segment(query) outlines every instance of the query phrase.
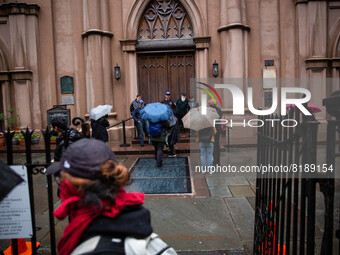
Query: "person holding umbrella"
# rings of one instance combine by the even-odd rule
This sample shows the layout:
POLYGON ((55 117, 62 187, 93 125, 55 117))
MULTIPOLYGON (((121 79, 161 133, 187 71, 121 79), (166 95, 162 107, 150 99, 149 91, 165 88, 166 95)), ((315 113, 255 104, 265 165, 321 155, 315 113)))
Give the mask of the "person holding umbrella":
POLYGON ((218 119, 219 115, 215 109, 211 107, 206 107, 206 114, 202 114, 202 107, 198 107, 192 109, 184 116, 182 120, 185 127, 196 131, 197 136, 196 140, 199 144, 201 152, 201 166, 204 167, 213 165, 213 151, 215 139, 214 137, 216 133, 216 128, 212 126, 214 123, 214 119, 218 119))
POLYGON ((100 105, 90 110, 90 117, 92 132, 92 137, 102 141, 104 142, 108 142, 108 134, 107 129, 110 125, 108 119, 108 115, 113 107, 110 105, 100 105))
POLYGON ((151 135, 151 139, 155 149, 155 158, 157 162, 157 167, 162 167, 162 162, 163 150, 165 142, 166 134, 166 130, 170 125, 168 120, 173 113, 169 106, 161 103, 152 103, 145 106, 140 112, 142 118, 149 121, 149 134, 151 135))
POLYGON ((137 128, 140 140, 140 146, 143 147, 144 147, 144 138, 143 129, 144 131, 146 136, 149 138, 149 125, 148 121, 143 119, 141 116, 140 111, 143 109, 144 105, 144 101, 140 99, 138 102, 138 108, 137 108, 133 111, 132 116, 134 120, 137 124, 137 128))

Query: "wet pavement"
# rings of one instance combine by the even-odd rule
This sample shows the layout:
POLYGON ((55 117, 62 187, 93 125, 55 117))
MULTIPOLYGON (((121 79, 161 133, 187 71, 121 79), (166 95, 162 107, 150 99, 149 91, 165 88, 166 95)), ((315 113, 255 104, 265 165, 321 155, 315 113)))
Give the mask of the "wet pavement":
MULTIPOLYGON (((197 172, 194 166, 199 165, 199 153, 178 154, 177 157, 188 157, 192 188, 192 192, 187 194, 146 195, 145 206, 151 211, 152 223, 155 232, 159 234, 163 240, 173 247, 181 254, 252 254, 253 238, 255 198, 255 189, 256 181, 255 174, 217 173, 212 174, 197 172)), ((39 174, 34 177, 35 208, 37 227, 37 239, 42 243, 38 251, 39 254, 50 254, 46 183, 46 176, 39 174)), ((228 152, 222 152, 221 164, 229 164, 238 167, 242 165, 256 165, 256 147, 248 148, 233 148, 228 152)), ((318 191, 317 210, 317 229, 316 234, 317 242, 321 242, 323 230, 323 203, 322 194, 318 191)), ((118 155, 118 160, 128 168, 132 168, 139 157, 150 157, 150 155, 118 155)), ((61 236, 67 221, 56 221, 56 228, 57 241, 61 236)), ((36 152, 33 156, 33 162, 44 162, 44 155, 36 152)), ((325 146, 318 146, 318 159, 322 160, 325 155, 325 146)), ((25 155, 18 153, 15 157, 15 165, 25 161, 25 155)), ((9 246, 9 241, 0 240, 0 251, 9 246)), ((337 192, 336 197, 339 204, 340 190, 339 180, 337 180, 337 192)), ((54 199, 56 208, 60 203, 55 195, 54 199)), ((339 226, 338 220, 339 212, 335 212, 337 226, 339 226)), ((6 159, 4 154, 0 154, 0 159, 6 159)), ((56 183, 53 188, 56 189, 56 183)), ((340 208, 338 204, 336 208, 340 208)))

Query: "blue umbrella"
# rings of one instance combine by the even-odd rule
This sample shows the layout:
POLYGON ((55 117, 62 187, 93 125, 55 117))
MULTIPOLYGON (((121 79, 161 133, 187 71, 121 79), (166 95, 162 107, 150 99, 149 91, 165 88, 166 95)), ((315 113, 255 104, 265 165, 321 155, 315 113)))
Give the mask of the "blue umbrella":
POLYGON ((161 103, 156 102, 158 103, 151 103, 146 105, 140 112, 142 118, 149 121, 154 123, 168 120, 169 118, 173 113, 169 106, 161 103))

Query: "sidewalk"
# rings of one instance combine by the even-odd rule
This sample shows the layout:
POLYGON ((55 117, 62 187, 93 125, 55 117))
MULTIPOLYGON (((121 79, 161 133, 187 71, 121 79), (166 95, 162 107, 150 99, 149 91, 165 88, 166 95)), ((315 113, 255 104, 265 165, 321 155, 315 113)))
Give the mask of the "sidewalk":
MULTIPOLYGON (((255 198, 255 174, 242 174, 224 173, 204 174, 195 172, 194 165, 199 165, 199 154, 177 154, 182 157, 188 156, 191 164, 190 172, 194 190, 192 194, 158 195, 146 195, 145 207, 151 210, 153 231, 160 235, 164 241, 177 250, 179 254, 235 254, 239 255, 252 254, 255 198)), ((34 177, 35 189, 35 203, 37 224, 37 240, 41 242, 41 247, 38 251, 39 254, 50 254, 46 185, 46 177, 38 174, 34 177)), ((233 165, 238 167, 242 165, 256 165, 256 147, 252 148, 233 148, 228 152, 222 153, 221 165, 233 165)), ((150 155, 118 155, 119 162, 130 168, 139 157, 150 157, 150 155)), ((67 223, 66 221, 56 222, 57 241, 60 237, 67 223)), ((33 161, 44 161, 44 155, 38 153, 33 155, 33 161)), ((0 251, 9 246, 9 241, 0 240, 0 251)), ((15 164, 25 159, 25 154, 17 154, 20 156, 15 158, 15 164)), ((317 232, 317 236, 322 237, 322 221, 320 221, 317 232)), ((324 157, 326 148, 322 147, 318 157, 324 157)), ((0 153, 0 159, 5 159, 5 155, 0 153)), ((59 201, 55 203, 55 207, 59 206, 59 201)), ((55 195, 54 201, 58 201, 55 195)))
MULTIPOLYGON (((164 240, 182 254, 251 254, 246 252, 252 249, 254 208, 254 179, 242 176, 230 176, 206 175, 195 173, 191 168, 191 175, 194 190, 194 194, 186 195, 146 195, 145 206, 151 211, 153 228, 164 240)), ((48 218, 46 187, 46 177, 38 174, 34 179, 35 204, 37 227, 37 240, 41 242, 40 254, 50 254, 48 218)), ((227 158, 222 158, 221 162, 229 162, 234 165, 246 159, 248 164, 253 164, 256 156, 256 148, 248 149, 232 149, 227 158), (244 158, 243 150, 247 150, 248 158, 244 158)), ((138 157, 145 157, 142 155, 118 155, 119 161, 129 168, 131 167, 138 157)), ((67 222, 56 222, 57 239, 59 239, 67 222)), ((35 153, 32 160, 44 162, 44 154, 35 153)), ((15 163, 18 164, 25 159, 25 154, 15 154, 15 163)), ((0 240, 0 250, 8 247, 9 241, 0 240)), ((189 159, 200 159, 197 153, 197 157, 192 155, 189 159)), ((0 154, 0 159, 6 160, 4 154, 0 154)), ((191 156, 188 154, 181 154, 180 156, 191 156)), ((55 203, 56 208, 60 203, 59 201, 55 203)), ((54 201, 58 201, 55 195, 54 201)))

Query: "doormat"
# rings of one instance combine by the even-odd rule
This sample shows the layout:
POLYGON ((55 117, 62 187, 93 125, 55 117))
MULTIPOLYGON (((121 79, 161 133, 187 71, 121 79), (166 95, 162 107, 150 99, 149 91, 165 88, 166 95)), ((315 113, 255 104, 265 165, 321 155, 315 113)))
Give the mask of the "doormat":
POLYGON ((125 187, 126 191, 131 192, 142 192, 146 194, 167 194, 190 193, 192 192, 189 169, 188 161, 188 157, 177 157, 173 158, 163 158, 163 164, 161 167, 157 167, 155 158, 139 158, 136 162, 132 167, 130 173, 130 179, 129 184, 125 187))

